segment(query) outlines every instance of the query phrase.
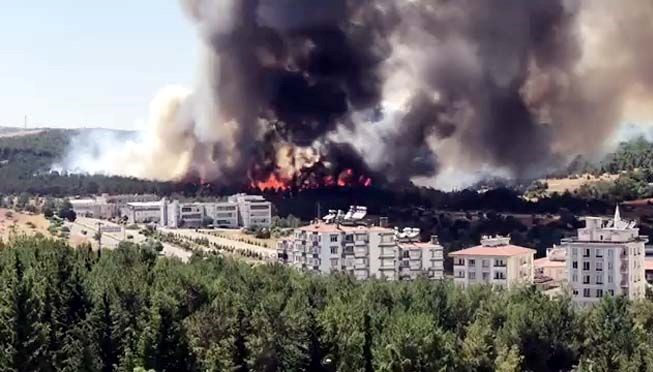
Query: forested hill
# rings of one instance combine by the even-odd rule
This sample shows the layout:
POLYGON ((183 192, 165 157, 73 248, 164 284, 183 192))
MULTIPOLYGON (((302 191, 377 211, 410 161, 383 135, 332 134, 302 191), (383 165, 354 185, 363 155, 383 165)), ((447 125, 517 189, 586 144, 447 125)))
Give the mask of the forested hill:
POLYGON ((354 281, 348 277, 306 275, 281 266, 261 265, 255 267, 214 256, 192 258, 189 264, 166 258, 158 258, 155 252, 128 244, 110 252, 95 253, 87 249, 72 250, 59 241, 27 237, 3 246, 0 252, 0 369, 22 371, 130 371, 141 369, 160 371, 515 371, 620 370, 653 371, 653 303, 648 300, 630 304, 625 298, 607 299, 592 310, 575 310, 567 298, 551 298, 534 289, 524 288, 508 292, 480 286, 464 291, 447 282, 402 282, 354 281))

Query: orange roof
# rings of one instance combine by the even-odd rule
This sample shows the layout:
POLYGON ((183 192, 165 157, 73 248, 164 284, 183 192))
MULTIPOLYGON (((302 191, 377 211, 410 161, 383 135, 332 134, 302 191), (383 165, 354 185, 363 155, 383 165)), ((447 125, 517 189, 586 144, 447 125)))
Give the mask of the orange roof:
POLYGON ((622 202, 623 205, 627 205, 638 206, 648 205, 653 204, 653 198, 649 198, 645 199, 642 199, 627 201, 622 202))
POLYGON ((506 245, 493 247, 483 246, 481 245, 449 253, 450 256, 513 256, 527 254, 535 254, 536 251, 532 249, 513 245, 506 245))
POLYGON ((540 267, 541 268, 557 268, 566 267, 566 262, 564 261, 559 261, 551 260, 547 257, 536 259, 534 261, 534 267, 536 268, 540 267))
POLYGON ((653 271, 653 259, 646 258, 644 262, 644 267, 645 271, 653 271))

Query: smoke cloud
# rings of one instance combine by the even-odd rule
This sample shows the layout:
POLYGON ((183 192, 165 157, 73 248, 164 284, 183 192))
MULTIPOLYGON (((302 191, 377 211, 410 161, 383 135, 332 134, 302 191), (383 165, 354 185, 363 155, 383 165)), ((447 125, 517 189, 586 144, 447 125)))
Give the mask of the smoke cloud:
POLYGON ((182 7, 196 26, 203 49, 197 83, 191 91, 168 87, 153 101, 148 128, 140 140, 90 152, 74 148, 64 163, 67 168, 172 181, 190 174, 225 184, 240 184, 251 181, 308 184, 337 182, 343 176, 359 182, 414 182, 437 186, 462 186, 450 177, 470 181, 469 175, 494 173, 516 178, 536 176, 563 165, 578 154, 595 155, 601 152, 622 123, 652 121, 653 93, 653 3, 558 0, 507 0, 501 3, 467 0, 182 0, 182 7))

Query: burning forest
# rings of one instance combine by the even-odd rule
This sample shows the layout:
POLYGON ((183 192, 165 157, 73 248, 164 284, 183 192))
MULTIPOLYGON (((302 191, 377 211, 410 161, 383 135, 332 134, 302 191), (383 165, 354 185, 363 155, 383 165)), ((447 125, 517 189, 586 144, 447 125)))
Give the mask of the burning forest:
POLYGON ((136 139, 114 143, 105 137, 90 138, 72 149, 62 165, 68 170, 121 175, 160 180, 178 180, 193 176, 218 185, 247 185, 254 188, 278 190, 413 183, 446 188, 477 180, 482 174, 502 174, 515 179, 533 177, 560 167, 579 154, 598 155, 604 151, 607 141, 623 122, 641 122, 652 119, 653 65, 653 4, 645 1, 624 2, 559 0, 507 1, 500 5, 482 1, 405 0, 182 0, 182 8, 197 28, 203 54, 194 88, 166 87, 153 99, 148 127, 136 139))

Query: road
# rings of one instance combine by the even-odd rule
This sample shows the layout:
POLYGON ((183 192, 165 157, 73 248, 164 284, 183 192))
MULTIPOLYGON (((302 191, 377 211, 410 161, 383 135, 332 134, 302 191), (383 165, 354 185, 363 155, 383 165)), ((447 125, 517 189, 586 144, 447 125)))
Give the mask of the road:
POLYGON ((199 238, 205 238, 209 240, 209 242, 225 246, 232 246, 235 250, 248 251, 252 251, 258 253, 265 258, 275 259, 277 254, 276 249, 252 245, 247 243, 219 237, 191 229, 164 229, 160 228, 159 230, 164 233, 169 233, 178 234, 181 236, 192 239, 199 238))
MULTIPOLYGON (((83 217, 79 217, 72 223, 66 223, 71 230, 71 236, 85 236, 91 241, 94 247, 97 247, 97 242, 93 238, 98 229, 98 222, 105 226, 116 226, 121 228, 120 232, 113 233, 103 232, 101 241, 102 248, 111 249, 115 249, 121 241, 130 241, 136 243, 143 243, 147 239, 144 235, 138 234, 138 230, 125 230, 124 227, 108 221, 83 217), (81 232, 86 230, 86 236, 81 232), (127 239, 128 236, 132 236, 132 239, 127 239)), ((167 243, 163 243, 163 255, 170 257, 177 257, 186 263, 193 253, 167 243)))

